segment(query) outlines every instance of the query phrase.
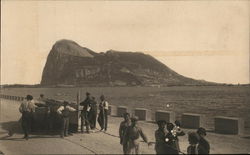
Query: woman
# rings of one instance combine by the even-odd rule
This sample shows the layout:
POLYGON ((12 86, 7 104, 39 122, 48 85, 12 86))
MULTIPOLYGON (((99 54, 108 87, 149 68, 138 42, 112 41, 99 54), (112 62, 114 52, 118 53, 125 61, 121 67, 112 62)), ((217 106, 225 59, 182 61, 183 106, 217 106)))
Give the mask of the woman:
POLYGON ((165 140, 165 136, 167 135, 166 125, 166 121, 164 120, 159 120, 158 122, 157 120, 158 128, 155 132, 155 138, 156 142, 155 147, 156 154, 166 154, 165 148, 166 148, 165 140))

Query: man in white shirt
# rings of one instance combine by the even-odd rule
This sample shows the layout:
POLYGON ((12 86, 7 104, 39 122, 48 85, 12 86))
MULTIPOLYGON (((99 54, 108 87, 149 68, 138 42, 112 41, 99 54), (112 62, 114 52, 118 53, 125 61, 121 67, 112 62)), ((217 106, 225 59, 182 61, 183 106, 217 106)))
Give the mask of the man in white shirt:
POLYGON ((24 137, 27 141, 29 137, 29 133, 31 129, 32 124, 32 120, 33 114, 35 111, 35 107, 36 107, 33 101, 32 102, 33 98, 31 95, 27 95, 26 100, 22 102, 19 108, 20 113, 22 113, 22 126, 24 133, 24 137))
POLYGON ((57 112, 62 118, 62 123, 61 134, 61 138, 64 138, 65 135, 67 137, 68 136, 69 122, 69 118, 70 112, 73 112, 77 110, 72 107, 70 107, 68 102, 64 101, 63 106, 60 106, 57 111, 57 112))
POLYGON ((100 112, 98 118, 98 122, 101 128, 101 130, 103 130, 107 131, 108 117, 108 105, 109 105, 107 101, 105 99, 104 95, 101 95, 100 100, 101 98, 101 101, 99 105, 100 112))

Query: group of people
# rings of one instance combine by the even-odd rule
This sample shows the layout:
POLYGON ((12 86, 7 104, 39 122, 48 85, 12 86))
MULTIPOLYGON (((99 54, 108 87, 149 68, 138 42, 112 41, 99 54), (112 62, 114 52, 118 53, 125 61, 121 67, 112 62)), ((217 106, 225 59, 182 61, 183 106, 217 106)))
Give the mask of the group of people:
MULTIPOLYGON (((155 137, 156 141, 155 148, 157 154, 177 154, 182 153, 180 149, 178 136, 184 136, 185 134, 183 130, 180 129, 181 125, 179 121, 175 121, 175 124, 171 123, 167 123, 166 121, 162 120, 158 121, 157 122, 158 126, 158 130, 155 131, 155 137)), ((210 150, 210 146, 208 142, 205 138, 206 134, 206 130, 204 128, 200 127, 196 132, 192 132, 188 133, 188 141, 190 145, 188 146, 187 150, 187 154, 209 154, 210 150)))
POLYGON ((105 99, 104 95, 101 95, 100 98, 101 101, 99 105, 99 110, 98 119, 97 116, 98 108, 96 100, 95 102, 95 97, 91 96, 92 95, 88 92, 87 91, 85 100, 79 104, 83 107, 83 108, 81 112, 81 132, 84 132, 84 126, 86 127, 86 131, 88 134, 90 129, 92 130, 96 129, 96 122, 97 120, 101 128, 101 130, 107 131, 108 119, 108 103, 105 99))
MULTIPOLYGON (((101 95, 100 98, 101 102, 99 104, 99 114, 96 113, 98 113, 98 108, 96 100, 95 102, 95 97, 91 96, 91 94, 87 92, 86 97, 84 101, 80 102, 81 110, 74 108, 70 106, 69 102, 65 101, 63 103, 56 111, 57 116, 59 116, 61 121, 61 129, 60 136, 63 138, 68 136, 69 134, 69 123, 70 113, 72 112, 81 111, 80 115, 81 123, 81 130, 82 134, 84 131, 84 127, 86 127, 86 133, 90 133, 90 130, 95 130, 96 128, 96 123, 97 119, 101 128, 101 130, 107 131, 108 121, 108 103, 105 99, 104 95, 101 95)), ((46 99, 43 94, 40 94, 40 96, 35 103, 32 96, 31 95, 27 95, 25 99, 26 100, 21 103, 19 110, 22 114, 22 126, 24 133, 24 137, 27 141, 29 138, 29 134, 31 130, 33 119, 33 115, 37 106, 41 107, 45 106, 46 108, 46 99)), ((52 124, 53 125, 52 119, 54 120, 56 116, 55 115, 51 110, 52 110, 51 106, 47 106, 47 115, 46 120, 48 121, 48 125, 52 124)))
MULTIPOLYGON (((155 132, 155 148, 156 154, 177 154, 184 153, 180 151, 179 140, 178 136, 184 136, 185 132, 180 128, 181 124, 179 121, 175 121, 175 123, 168 123, 164 120, 157 120, 158 128, 155 132)), ((141 127, 137 124, 138 119, 136 116, 130 117, 130 113, 125 113, 123 117, 124 117, 124 121, 120 123, 119 131, 120 143, 123 147, 123 154, 139 154, 140 150, 140 137, 149 145, 153 144, 148 141, 146 134, 143 131, 141 127)), ((188 137, 189 145, 187 149, 187 154, 209 154, 210 148, 209 142, 205 138, 206 134, 206 130, 201 127, 195 132, 189 132, 188 137)))
MULTIPOLYGON (((85 101, 80 102, 80 106, 82 106, 80 117, 81 119, 81 132, 84 132, 84 125, 86 128, 86 133, 90 133, 90 130, 96 130, 96 119, 100 126, 102 131, 107 131, 108 119, 108 103, 105 99, 104 95, 100 95, 100 102, 98 107, 94 97, 89 93, 87 91, 85 101), (98 108, 99 108, 99 115, 98 112, 98 108)), ((175 123, 168 123, 163 120, 157 121, 158 128, 155 132, 155 148, 156 154, 178 154, 182 153, 180 149, 179 142, 179 136, 184 136, 185 132, 181 128, 181 124, 179 121, 175 121, 175 123)), ((119 131, 120 143, 122 146, 124 154, 140 154, 140 136, 149 146, 153 143, 149 142, 147 137, 142 128, 138 124, 138 119, 136 116, 130 117, 130 113, 124 113, 123 117, 124 119, 120 124, 119 131)), ((201 127, 195 132, 188 133, 188 140, 190 144, 187 149, 187 154, 209 154, 210 150, 209 142, 205 138, 206 134, 206 130, 201 127)), ((27 95, 26 100, 20 104, 19 110, 22 114, 22 126, 24 133, 24 138, 28 140, 32 121, 32 116, 35 111, 36 106, 31 95, 27 95)), ((78 110, 70 106, 68 102, 64 101, 62 105, 58 108, 56 112, 60 117, 62 121, 61 136, 62 138, 69 135, 69 120, 70 112, 78 111, 78 110)), ((41 94, 39 100, 44 100, 44 95, 41 94)))
MULTIPOLYGON (((108 119, 108 103, 105 99, 104 95, 101 95, 100 98, 101 102, 99 104, 99 111, 98 118, 97 118, 98 108, 96 100, 95 102, 95 97, 91 96, 92 95, 88 92, 87 91, 85 101, 80 102, 80 106, 82 107, 80 116, 81 122, 81 132, 84 133, 84 126, 86 129, 86 133, 90 133, 90 129, 92 131, 96 129, 96 123, 97 119, 101 128, 101 131, 107 131, 108 119)), ((63 138, 68 136, 69 134, 69 122, 70 112, 79 111, 74 108, 70 106, 68 102, 64 101, 63 105, 58 108, 57 113, 62 117, 62 121, 61 136, 63 138)))

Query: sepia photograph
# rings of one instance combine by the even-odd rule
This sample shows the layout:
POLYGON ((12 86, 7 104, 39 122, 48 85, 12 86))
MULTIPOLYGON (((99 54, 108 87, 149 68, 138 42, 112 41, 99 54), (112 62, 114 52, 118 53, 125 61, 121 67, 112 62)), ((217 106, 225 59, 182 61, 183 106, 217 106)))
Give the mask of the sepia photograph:
POLYGON ((250 0, 244 0, 128 0, 24 0, 1 0, 0 107, 0 155, 19 154, 171 154, 183 155, 214 154, 250 154, 250 149, 250 13, 250 0))

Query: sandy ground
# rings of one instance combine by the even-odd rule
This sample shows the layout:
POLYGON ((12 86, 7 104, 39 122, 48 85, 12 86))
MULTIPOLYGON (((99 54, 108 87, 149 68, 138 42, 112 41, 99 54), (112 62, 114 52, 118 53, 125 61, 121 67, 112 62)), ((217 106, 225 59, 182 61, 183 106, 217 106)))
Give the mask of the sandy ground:
MULTIPOLYGON (((18 110, 19 102, 12 101, 6 100, 1 100, 1 110, 0 119, 1 123, 0 134, 0 150, 6 154, 122 154, 122 148, 117 137, 118 133, 119 124, 123 119, 116 117, 109 117, 109 127, 107 133, 96 131, 90 134, 82 134, 78 133, 66 138, 62 139, 57 135, 47 135, 43 134, 35 135, 31 135, 31 138, 27 141, 21 138, 24 136, 20 133, 15 133, 12 137, 8 137, 8 130, 14 127, 14 131, 21 128, 15 124, 21 116, 18 110), (5 127, 7 123, 9 126, 5 127)), ((250 136, 244 135, 244 136, 216 134, 212 132, 208 132, 207 138, 210 143, 211 147, 211 153, 250 153, 250 136)), ((144 130, 148 137, 150 141, 155 141, 154 136, 154 131, 158 128, 155 124, 148 122, 140 122, 140 124, 144 130)), ((154 149, 154 145, 148 147, 145 143, 141 143, 142 153, 146 154, 150 154, 155 153, 154 149)), ((186 152, 188 144, 186 135, 180 138, 180 145, 182 152, 186 152)), ((183 129, 186 133, 193 130, 183 129)))

